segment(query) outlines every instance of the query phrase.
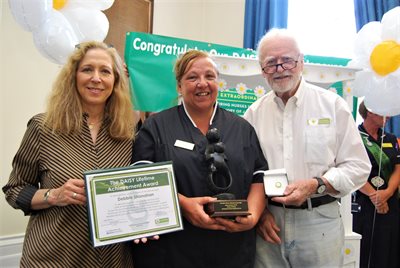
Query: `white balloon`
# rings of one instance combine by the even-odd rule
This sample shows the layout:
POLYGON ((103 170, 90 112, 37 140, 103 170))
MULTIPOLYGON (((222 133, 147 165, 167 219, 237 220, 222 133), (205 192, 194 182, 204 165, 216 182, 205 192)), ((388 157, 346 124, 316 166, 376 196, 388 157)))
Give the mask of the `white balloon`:
MULTIPOLYGON (((364 69, 356 73, 355 79, 352 83, 353 89, 352 94, 359 97, 364 97, 366 106, 374 112, 383 116, 392 116, 400 114, 400 68, 389 73, 379 74, 372 68, 370 61, 372 53, 375 47, 385 41, 393 41, 397 42, 397 47, 400 42, 400 7, 396 7, 383 15, 381 22, 371 22, 364 25, 357 35, 354 52, 355 58, 349 62, 348 66, 364 69)), ((393 64, 391 57, 397 55, 387 55, 390 57, 382 57, 380 64, 393 64), (383 62, 387 60, 389 62, 383 62)))
POLYGON ((355 67, 366 67, 371 68, 370 63, 370 57, 371 53, 377 44, 381 43, 381 31, 382 27, 380 22, 374 21, 364 25, 357 34, 355 41, 354 61, 356 61, 359 65, 355 67))
POLYGON ((390 10, 384 14, 381 21, 382 25, 382 40, 394 40, 398 43, 400 43, 400 8, 399 6, 390 10))
POLYGON ((355 78, 352 84, 353 86, 352 94, 358 97, 367 96, 370 90, 369 84, 369 80, 371 76, 372 75, 370 71, 364 71, 366 70, 357 72, 356 71, 355 78))
POLYGON ((53 11, 45 22, 41 28, 33 32, 33 38, 35 45, 41 54, 55 63, 60 64, 64 64, 74 49, 76 44, 79 44, 78 39, 72 27, 69 23, 67 19, 59 11, 53 10, 53 11))
POLYGON ((101 1, 100 11, 101 10, 106 10, 110 8, 114 3, 114 0, 105 0, 101 1))
POLYGON ((74 8, 81 7, 90 9, 101 10, 105 10, 109 8, 113 5, 114 1, 115 0, 94 0, 90 1, 86 0, 69 0, 64 8, 74 8))
POLYGON ((69 22, 74 30, 80 43, 81 42, 93 40, 99 41, 103 41, 107 35, 109 28, 109 22, 105 14, 101 11, 97 10, 93 10, 85 8, 75 8, 73 9, 69 9, 61 10, 61 12, 69 22))
POLYGON ((12 14, 17 23, 25 30, 31 32, 41 27, 45 20, 47 19, 53 8, 52 5, 52 0, 9 0, 9 6, 12 14))
POLYGON ((392 116, 400 114, 400 107, 399 103, 400 95, 400 70, 386 76, 377 76, 371 71, 364 71, 356 72, 355 80, 353 82, 353 95, 360 97, 364 96, 366 106, 375 113, 384 116, 392 116))
POLYGON ((400 114, 400 107, 399 103, 400 97, 400 80, 399 76, 394 76, 380 77, 374 76, 374 79, 370 80, 370 85, 371 89, 368 93, 364 98, 366 106, 370 109, 375 113, 384 116, 394 116, 400 114))

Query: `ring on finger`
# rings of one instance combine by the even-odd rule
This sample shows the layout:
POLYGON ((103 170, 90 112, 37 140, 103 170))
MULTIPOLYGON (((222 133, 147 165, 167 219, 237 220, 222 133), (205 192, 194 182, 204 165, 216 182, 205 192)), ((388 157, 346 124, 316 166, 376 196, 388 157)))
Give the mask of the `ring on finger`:
POLYGON ((76 199, 77 195, 78 194, 74 192, 72 196, 73 199, 76 199))

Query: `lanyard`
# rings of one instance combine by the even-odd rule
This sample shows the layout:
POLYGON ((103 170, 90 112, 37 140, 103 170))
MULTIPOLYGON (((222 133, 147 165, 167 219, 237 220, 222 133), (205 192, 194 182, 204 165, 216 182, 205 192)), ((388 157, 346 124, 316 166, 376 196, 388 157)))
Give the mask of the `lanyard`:
POLYGON ((389 158, 377 143, 369 141, 368 138, 369 136, 366 134, 361 132, 362 139, 365 147, 373 156, 377 164, 381 163, 380 173, 387 184, 389 180, 392 170, 391 164, 389 158))

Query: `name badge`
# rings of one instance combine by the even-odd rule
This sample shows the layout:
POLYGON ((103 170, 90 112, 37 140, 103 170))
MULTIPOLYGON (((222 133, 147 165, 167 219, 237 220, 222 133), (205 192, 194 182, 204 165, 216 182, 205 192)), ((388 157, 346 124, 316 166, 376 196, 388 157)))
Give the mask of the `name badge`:
POLYGON ((371 179, 371 183, 376 187, 378 188, 382 186, 383 185, 385 181, 380 177, 378 176, 376 176, 371 179))
POLYGON ((392 148, 393 147, 392 143, 383 143, 382 146, 384 148, 392 148))
POLYGON ((312 126, 323 125, 329 126, 331 121, 330 118, 312 118, 307 120, 308 125, 312 126))
POLYGON ((177 147, 189 150, 193 150, 193 149, 195 145, 195 144, 187 142, 180 140, 176 140, 175 144, 173 145, 176 147, 177 147))

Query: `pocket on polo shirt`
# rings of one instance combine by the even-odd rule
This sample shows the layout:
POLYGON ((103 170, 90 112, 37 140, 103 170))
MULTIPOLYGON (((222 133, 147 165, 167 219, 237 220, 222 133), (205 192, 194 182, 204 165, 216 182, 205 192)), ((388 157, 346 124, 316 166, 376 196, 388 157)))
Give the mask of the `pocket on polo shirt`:
POLYGON ((322 164, 326 165, 331 163, 335 160, 334 150, 336 138, 335 131, 334 127, 327 127, 323 125, 314 125, 312 126, 307 126, 305 129, 305 162, 308 163, 322 164))

